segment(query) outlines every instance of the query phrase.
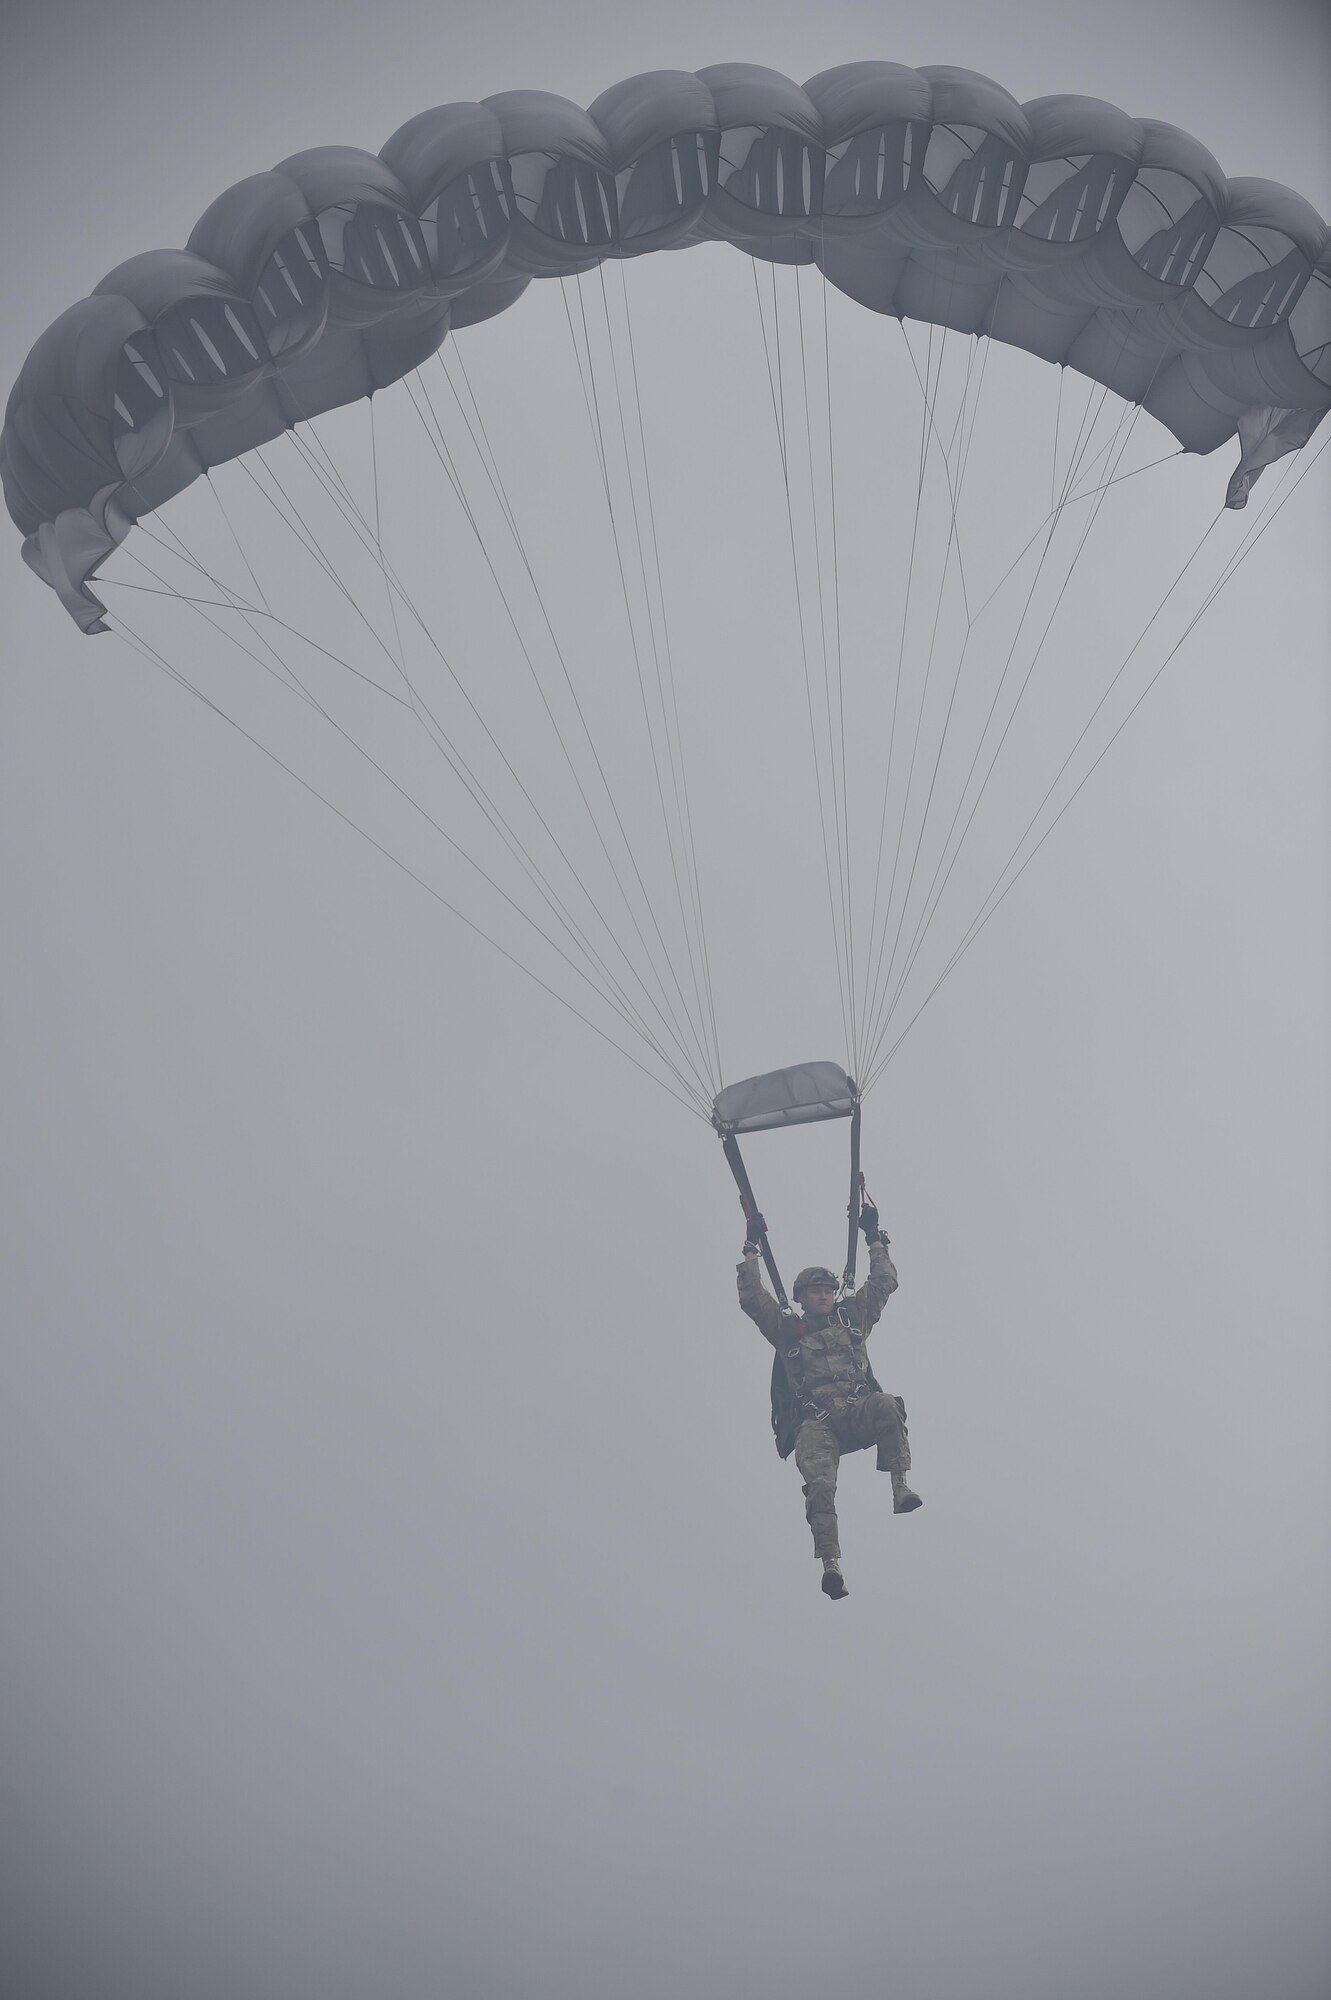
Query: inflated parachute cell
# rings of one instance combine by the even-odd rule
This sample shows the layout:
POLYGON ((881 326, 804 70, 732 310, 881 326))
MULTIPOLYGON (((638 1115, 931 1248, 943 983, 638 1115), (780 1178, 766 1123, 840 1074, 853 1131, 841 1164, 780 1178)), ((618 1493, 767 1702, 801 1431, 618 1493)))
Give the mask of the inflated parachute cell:
POLYGON ((132 525, 203 472, 330 408, 365 396, 416 368, 448 335, 513 305, 532 278, 578 274, 607 259, 722 239, 764 260, 818 264, 829 282, 868 308, 998 339, 1079 371, 1151 411, 1189 451, 1208 452, 1237 434, 1242 452, 1226 498, 1240 507, 1261 467, 1304 444, 1331 404, 1331 238, 1321 216, 1295 192, 1264 180, 1227 180, 1209 151, 1185 133, 1085 97, 1053 96, 1020 105, 993 81, 963 69, 862 63, 826 71, 803 85, 747 64, 643 75, 612 88, 587 109, 529 90, 422 112, 374 156, 344 146, 308 150, 225 191, 198 222, 184 250, 148 252, 119 266, 37 340, 9 400, 0 451, 5 497, 30 562, 87 632, 106 629, 88 581, 132 525))

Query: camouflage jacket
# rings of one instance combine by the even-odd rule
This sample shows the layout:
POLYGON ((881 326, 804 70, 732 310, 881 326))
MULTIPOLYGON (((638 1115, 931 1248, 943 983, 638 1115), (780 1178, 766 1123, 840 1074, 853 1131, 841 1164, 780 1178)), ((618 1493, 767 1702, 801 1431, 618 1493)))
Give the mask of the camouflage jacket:
POLYGON ((793 1447, 795 1431, 804 1414, 847 1400, 861 1390, 879 1388, 867 1361, 866 1341, 899 1280, 886 1245, 870 1245, 870 1276, 863 1286, 826 1318, 784 1313, 762 1283, 758 1254, 746 1256, 738 1266, 739 1305, 776 1351, 772 1384, 772 1420, 780 1455, 785 1458, 793 1447))

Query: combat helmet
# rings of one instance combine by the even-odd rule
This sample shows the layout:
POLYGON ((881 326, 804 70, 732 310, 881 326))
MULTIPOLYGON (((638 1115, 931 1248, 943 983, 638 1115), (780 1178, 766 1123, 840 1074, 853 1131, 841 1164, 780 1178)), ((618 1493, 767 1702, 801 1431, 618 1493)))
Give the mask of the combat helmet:
POLYGON ((802 1301, 806 1291, 814 1285, 820 1283, 828 1285, 835 1291, 839 1290, 839 1281, 833 1272, 822 1266, 811 1266, 803 1268, 797 1275, 792 1286, 792 1295, 796 1301, 802 1301))

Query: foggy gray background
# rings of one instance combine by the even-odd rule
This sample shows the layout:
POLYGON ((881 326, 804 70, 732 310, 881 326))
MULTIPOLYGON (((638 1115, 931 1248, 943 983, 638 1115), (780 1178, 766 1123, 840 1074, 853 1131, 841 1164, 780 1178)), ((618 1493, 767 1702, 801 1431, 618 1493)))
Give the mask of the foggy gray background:
MULTIPOLYGON (((1302 486, 918 1026, 866 1109, 866 1160, 903 1280, 875 1342, 878 1374, 908 1399, 923 1512, 897 1522, 864 1454, 841 1477, 848 1604, 820 1597, 794 1470, 777 1462, 766 1424, 767 1349, 733 1304, 740 1213, 714 1139, 115 638, 83 640, 4 535, 0 747, 3 1124, 3 1772, 0 1925, 7 1991, 28 2000, 306 2000, 893 1992, 914 2000, 1315 1999, 1331 1982, 1328 1900, 1328 879, 1327 470, 1302 486)), ((1023 97, 1080 90, 1194 131, 1228 170, 1286 181, 1331 213, 1327 17, 1314 5, 730 7, 244 5, 49 7, 8 20, 0 143, 8 194, 1 326, 6 384, 41 328, 127 254, 182 239, 220 188, 304 146, 343 141, 373 149, 419 108, 531 84, 583 102, 638 69, 751 59, 798 78, 861 57, 965 64, 1023 97)), ((728 1075, 841 1051, 834 987, 801 967, 809 884, 755 858, 718 805, 705 849, 728 1075)), ((843 1127, 752 1144, 752 1170, 785 1267, 840 1255, 843 1127)), ((731 754, 764 762, 766 687, 745 623, 773 615, 751 573, 738 603, 715 603, 731 754)), ((729 251, 655 260, 702 301, 710 268, 729 251)), ((1182 472, 1190 496, 1224 488, 1230 449, 1182 472)), ((527 299, 481 335, 518 354, 527 299)), ((680 358, 681 401, 712 372, 696 348, 680 358)), ((792 729, 779 782, 799 783, 808 744, 792 729)))

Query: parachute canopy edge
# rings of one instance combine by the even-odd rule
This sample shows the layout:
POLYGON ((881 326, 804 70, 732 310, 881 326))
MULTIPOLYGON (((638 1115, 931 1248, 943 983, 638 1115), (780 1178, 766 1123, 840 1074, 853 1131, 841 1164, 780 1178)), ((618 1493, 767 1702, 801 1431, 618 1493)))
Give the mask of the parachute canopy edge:
POLYGON ((1071 368, 1152 414, 1188 452, 1209 452, 1238 435, 1241 453, 1226 503, 1240 508, 1263 467, 1303 446, 1331 406, 1331 230, 1304 197, 1265 180, 1227 179, 1213 155, 1183 130, 1086 97, 1049 95, 1023 105, 992 79, 965 69, 870 62, 824 70, 804 85, 753 64, 646 73, 604 91, 589 112, 548 92, 516 91, 416 114, 377 155, 339 145, 310 148, 235 184, 207 208, 182 250, 157 250, 125 259, 39 337, 13 386, 0 436, 0 484, 29 562, 86 631, 106 630, 88 584, 131 524, 181 491, 205 470, 267 443, 276 429, 361 398, 407 374, 454 332, 509 309, 534 277, 573 276, 613 259, 722 239, 775 262, 816 262, 831 285, 867 309, 993 338, 1071 368))
POLYGON ((44 522, 22 543, 22 557, 35 574, 49 585, 86 636, 110 631, 105 621, 106 607, 87 586, 90 578, 125 537, 134 523, 115 503, 116 488, 111 485, 93 497, 91 507, 63 509, 52 522, 44 522))
POLYGON ((750 1132, 851 1117, 859 1105, 859 1088, 840 1065, 830 1062, 812 1062, 762 1074, 726 1085, 713 1101, 713 1124, 723 1138, 750 1132))

